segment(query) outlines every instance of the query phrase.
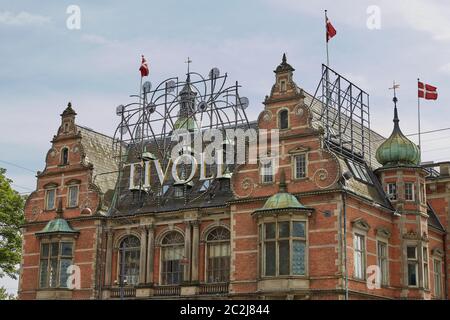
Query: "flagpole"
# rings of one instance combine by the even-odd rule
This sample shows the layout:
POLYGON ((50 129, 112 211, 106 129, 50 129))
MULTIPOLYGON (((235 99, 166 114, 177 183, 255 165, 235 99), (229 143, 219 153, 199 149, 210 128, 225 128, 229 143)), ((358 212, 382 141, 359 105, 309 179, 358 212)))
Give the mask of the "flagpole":
POLYGON ((328 39, 327 22, 327 10, 325 10, 325 23, 326 39, 326 56, 327 66, 329 66, 329 54, 328 43, 328 39))
MULTIPOLYGON (((421 149, 421 129, 420 112, 420 99, 419 94, 417 94, 418 104, 418 131, 419 149, 420 161, 422 161, 421 154, 422 150, 421 149)), ((421 79, 417 78, 418 83, 417 84, 417 88, 419 88, 419 84, 420 80, 421 79)))

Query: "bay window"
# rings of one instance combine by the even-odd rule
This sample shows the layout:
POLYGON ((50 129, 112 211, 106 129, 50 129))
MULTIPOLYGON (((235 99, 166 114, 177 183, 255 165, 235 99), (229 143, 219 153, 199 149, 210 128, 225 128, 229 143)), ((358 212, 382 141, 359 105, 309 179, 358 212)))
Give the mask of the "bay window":
POLYGON ((40 288, 67 288, 67 282, 69 275, 66 270, 72 265, 73 257, 73 242, 67 241, 52 241, 50 242, 45 242, 41 243, 40 262, 40 267, 39 284, 40 288))

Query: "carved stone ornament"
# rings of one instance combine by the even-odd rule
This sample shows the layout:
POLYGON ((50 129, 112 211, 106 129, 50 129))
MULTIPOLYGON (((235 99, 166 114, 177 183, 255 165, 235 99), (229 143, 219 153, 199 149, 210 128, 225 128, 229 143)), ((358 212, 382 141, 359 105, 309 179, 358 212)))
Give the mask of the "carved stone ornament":
POLYGON ((370 226, 367 221, 363 218, 358 218, 354 220, 353 219, 352 224, 353 228, 356 228, 364 231, 368 231, 370 228, 370 226))
POLYGON ((386 228, 382 227, 378 227, 377 229, 376 227, 376 232, 377 236, 384 238, 385 238, 389 239, 391 235, 391 231, 386 228))

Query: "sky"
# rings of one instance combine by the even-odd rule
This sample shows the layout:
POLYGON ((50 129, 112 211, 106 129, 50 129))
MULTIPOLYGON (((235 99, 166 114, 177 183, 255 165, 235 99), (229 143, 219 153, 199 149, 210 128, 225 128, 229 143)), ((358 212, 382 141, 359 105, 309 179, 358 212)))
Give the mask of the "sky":
MULTIPOLYGON (((211 68, 216 67, 242 85, 241 94, 250 98, 249 117, 255 120, 263 107, 262 102, 274 83, 274 71, 285 51, 289 63, 295 68, 294 80, 300 87, 313 94, 320 79, 321 65, 326 59, 324 9, 338 33, 329 43, 330 66, 370 94, 371 128, 387 137, 392 130, 393 107, 391 86, 394 80, 401 85, 397 93, 401 129, 406 134, 417 134, 417 78, 438 87, 438 101, 421 101, 421 132, 450 128, 450 94, 446 90, 450 83, 450 4, 435 0, 359 1, 256 0, 236 1, 197 0, 133 1, 12 1, 0 0, 0 167, 7 168, 7 176, 13 180, 13 188, 22 193, 28 193, 35 189, 35 172, 44 168, 45 155, 51 146, 50 142, 60 123, 60 114, 70 100, 78 115, 76 122, 112 136, 119 120, 115 113, 116 106, 131 102, 129 95, 138 92, 140 55, 144 53, 150 64, 150 80, 154 85, 169 77, 185 75, 187 56, 191 59, 191 70, 207 75, 211 68), (80 28, 73 28, 73 12, 70 5, 76 5, 80 13, 80 28)), ((422 135, 422 161, 450 161, 450 129, 422 135)), ((3 278, 0 283, 14 293, 17 288, 17 281, 3 278)), ((417 136, 410 137, 417 143, 417 136)))

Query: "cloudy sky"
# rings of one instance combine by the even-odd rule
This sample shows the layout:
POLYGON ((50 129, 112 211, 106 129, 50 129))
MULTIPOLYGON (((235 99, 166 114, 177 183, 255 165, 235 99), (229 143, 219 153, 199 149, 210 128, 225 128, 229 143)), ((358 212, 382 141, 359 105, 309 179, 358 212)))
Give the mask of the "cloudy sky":
MULTIPOLYGON (((422 102, 422 131, 450 128, 450 95, 446 89, 450 84, 450 5, 431 0, 364 1, 248 0, 215 1, 211 0, 119 1, 15 1, 0 0, 0 167, 6 167, 8 176, 14 180, 14 188, 20 192, 29 192, 35 188, 35 171, 44 169, 44 158, 59 124, 61 112, 70 100, 78 114, 77 123, 111 135, 118 123, 114 107, 131 101, 128 95, 138 92, 140 54, 145 54, 150 62, 150 79, 154 84, 170 76, 182 76, 186 71, 186 58, 191 57, 191 69, 206 74, 214 66, 242 84, 242 93, 250 98, 249 116, 254 120, 261 109, 264 96, 269 93, 274 79, 273 71, 285 51, 289 62, 295 69, 295 83, 312 94, 320 78, 321 65, 325 60, 324 9, 328 9, 328 14, 338 33, 330 42, 330 66, 347 77, 370 94, 372 128, 387 137, 392 130, 392 92, 388 89, 394 80, 401 85, 398 93, 401 124, 404 134, 417 133, 417 77, 439 88, 439 100, 422 102), (80 29, 67 28, 68 10, 69 5, 77 5, 81 11, 80 29), (372 22, 375 14, 379 12, 379 28, 368 28, 367 21, 372 22)), ((437 133, 423 134, 423 161, 450 160, 449 129, 437 133)), ((0 282, 14 292, 17 283, 3 278, 0 282)))

